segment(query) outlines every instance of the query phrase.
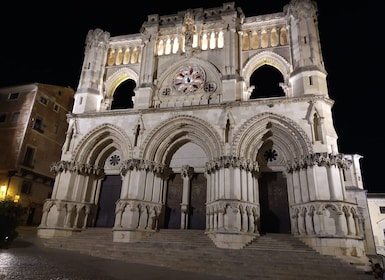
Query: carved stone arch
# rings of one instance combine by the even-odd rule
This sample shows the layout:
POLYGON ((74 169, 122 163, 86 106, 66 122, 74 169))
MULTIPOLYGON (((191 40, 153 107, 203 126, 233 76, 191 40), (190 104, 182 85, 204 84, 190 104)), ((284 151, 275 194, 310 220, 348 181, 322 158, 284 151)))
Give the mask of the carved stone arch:
POLYGON ((327 209, 329 208, 336 212, 340 212, 340 208, 337 204, 331 202, 325 203, 324 207, 323 208, 323 209, 327 209))
POLYGON ((130 140, 127 134, 120 128, 114 125, 106 123, 94 128, 94 129, 87 133, 79 143, 76 148, 74 152, 72 157, 72 161, 92 164, 96 165, 100 167, 103 166, 106 159, 113 151, 118 150, 121 152, 123 158, 132 158, 132 145, 130 140))
POLYGON ((346 216, 350 215, 350 211, 348 210, 350 210, 346 205, 342 207, 342 211, 345 215, 346 216))
POLYGON ((170 86, 172 84, 171 80, 176 74, 180 67, 186 65, 196 65, 201 67, 205 71, 206 77, 206 81, 215 83, 217 87, 216 91, 221 93, 221 84, 222 86, 221 80, 222 76, 218 68, 217 68, 210 62, 193 57, 194 58, 187 58, 179 60, 175 63, 167 66, 167 68, 159 77, 156 84, 158 92, 160 90, 164 87, 170 86))
POLYGON ((358 218, 359 216, 355 207, 350 207, 350 212, 354 218, 358 218))
POLYGON ((262 145, 267 141, 273 141, 283 154, 282 156, 284 161, 286 162, 295 158, 300 158, 306 155, 313 153, 310 139, 299 125, 289 118, 279 115, 271 113, 263 113, 253 117, 244 123, 235 134, 232 149, 234 155, 244 159, 257 160, 258 152, 262 145))
POLYGON ((310 213, 313 217, 314 216, 317 210, 315 206, 313 205, 311 205, 309 209, 309 215, 310 213))
POLYGON ((305 217, 308 212, 308 210, 306 206, 302 206, 304 207, 301 207, 300 212, 301 213, 299 213, 301 217, 305 217))
POLYGON ((216 132, 215 128, 205 121, 196 117, 187 115, 180 115, 169 119, 162 123, 147 136, 143 143, 140 153, 141 158, 162 163, 168 164, 169 156, 185 143, 192 142, 201 147, 207 156, 208 161, 219 157, 223 154, 224 144, 221 140, 220 135, 216 132))
POLYGON ((284 84, 287 88, 289 85, 289 78, 292 71, 292 67, 290 63, 283 57, 273 52, 267 51, 262 51, 249 59, 246 63, 242 71, 242 75, 245 79, 246 87, 249 88, 250 86, 250 78, 254 71, 260 67, 264 65, 269 65, 275 68, 283 75, 284 80, 284 84))
POLYGON ((115 72, 109 76, 106 80, 104 84, 105 89, 105 93, 104 97, 107 98, 111 98, 113 95, 118 86, 123 82, 129 79, 130 79, 134 80, 136 84, 138 84, 139 76, 135 71, 127 67, 123 67, 125 68, 120 68, 115 72))
POLYGON ((293 217, 298 218, 300 213, 300 209, 298 207, 294 209, 293 217))

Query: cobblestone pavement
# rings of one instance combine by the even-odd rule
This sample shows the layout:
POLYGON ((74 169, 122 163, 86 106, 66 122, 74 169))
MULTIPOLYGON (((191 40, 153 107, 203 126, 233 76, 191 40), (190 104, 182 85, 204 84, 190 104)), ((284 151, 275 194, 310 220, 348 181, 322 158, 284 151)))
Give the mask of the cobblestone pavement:
POLYGON ((197 273, 185 272, 160 267, 137 264, 99 258, 68 251, 55 249, 44 247, 38 237, 34 236, 34 230, 29 234, 22 233, 11 245, 8 249, 0 249, 0 280, 7 280, 13 279, 32 280, 117 280, 121 279, 128 280, 162 280, 160 279, 175 280, 179 279, 188 280, 223 280, 223 277, 214 276, 197 273))

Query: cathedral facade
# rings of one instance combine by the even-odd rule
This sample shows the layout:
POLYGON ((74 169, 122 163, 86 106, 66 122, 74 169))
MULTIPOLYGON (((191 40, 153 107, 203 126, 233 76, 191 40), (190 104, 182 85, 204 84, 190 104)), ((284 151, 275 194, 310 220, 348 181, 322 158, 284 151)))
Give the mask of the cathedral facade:
POLYGON ((52 164, 51 169, 56 176, 52 197, 45 202, 38 235, 43 238, 68 236, 91 227, 111 227, 114 242, 135 242, 164 228, 179 230, 199 229, 204 231, 218 248, 240 249, 259 236, 269 232, 292 234, 323 254, 364 257, 372 247, 370 226, 360 168, 360 155, 347 155, 339 152, 332 114, 333 100, 328 96, 327 75, 321 50, 318 28, 316 3, 309 0, 292 0, 278 13, 247 17, 233 1, 211 9, 195 8, 165 16, 149 15, 138 34, 111 37, 109 32, 98 29, 90 30, 86 38, 85 56, 72 111, 68 116, 69 126, 60 161, 52 164))

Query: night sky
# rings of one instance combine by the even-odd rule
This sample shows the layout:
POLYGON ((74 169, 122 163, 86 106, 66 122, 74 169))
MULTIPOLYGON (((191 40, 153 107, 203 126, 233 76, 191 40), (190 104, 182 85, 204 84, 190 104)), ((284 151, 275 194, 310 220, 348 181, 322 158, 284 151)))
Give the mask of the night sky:
MULTIPOLYGON (((0 45, 0 54, 1 72, 0 87, 20 85, 30 83, 44 83, 62 86, 70 86, 76 90, 83 61, 86 36, 89 30, 99 28, 115 36, 139 33, 142 25, 150 14, 168 15, 192 8, 209 8, 220 7, 225 1, 212 0, 208 1, 151 1, 141 0, 134 5, 143 7, 139 9, 129 5, 135 2, 106 2, 101 5, 89 4, 82 2, 81 7, 71 4, 63 4, 53 0, 47 4, 37 4, 32 1, 23 4, 17 1, 7 2, 7 8, 3 7, 0 22, 2 34, 0 45)), ((364 186, 369 192, 385 192, 381 176, 381 161, 385 155, 381 137, 384 126, 380 114, 384 91, 379 73, 383 73, 383 49, 381 35, 381 25, 376 23, 375 14, 380 11, 380 0, 375 3, 351 1, 338 1, 318 0, 319 26, 321 45, 325 65, 328 75, 329 97, 335 101, 333 109, 334 123, 338 134, 339 152, 347 154, 358 154, 362 156, 361 163, 364 186), (344 7, 344 2, 350 5, 344 7), (380 67, 374 67, 376 62, 380 67)), ((242 0, 234 1, 236 6, 241 8, 247 17, 283 11, 283 7, 291 0, 269 0, 261 1, 242 0)))

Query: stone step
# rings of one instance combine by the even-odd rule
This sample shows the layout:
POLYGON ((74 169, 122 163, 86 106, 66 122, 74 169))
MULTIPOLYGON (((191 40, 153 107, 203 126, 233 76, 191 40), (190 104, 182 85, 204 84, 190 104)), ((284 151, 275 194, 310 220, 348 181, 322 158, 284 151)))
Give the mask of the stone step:
POLYGON ((161 230, 139 242, 131 243, 118 243, 112 241, 112 229, 105 229, 93 228, 81 232, 67 238, 44 239, 45 246, 70 250, 105 258, 124 260, 128 262, 167 267, 184 271, 204 272, 209 274, 222 276, 231 279, 257 280, 262 279, 296 280, 301 279, 322 280, 326 279, 341 280, 361 280, 365 278, 364 272, 334 257, 320 254, 290 234, 268 234, 258 237, 244 248, 236 250, 217 248, 203 231, 189 230, 161 230))

